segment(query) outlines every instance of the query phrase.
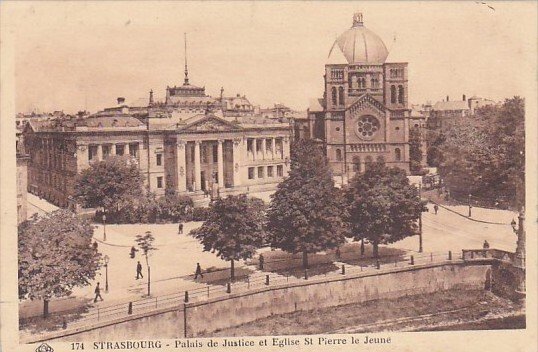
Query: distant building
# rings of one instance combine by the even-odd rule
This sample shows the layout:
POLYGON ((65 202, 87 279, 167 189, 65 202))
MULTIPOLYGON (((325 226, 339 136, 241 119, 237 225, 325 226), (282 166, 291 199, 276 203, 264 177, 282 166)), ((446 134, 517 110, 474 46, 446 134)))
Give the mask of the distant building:
POLYGON ((17 130, 16 150, 17 174, 16 180, 17 188, 17 223, 19 224, 27 219, 27 169, 28 157, 25 152, 24 144, 22 140, 22 133, 17 130))
POLYGON ((380 37, 365 27, 361 13, 356 13, 353 18, 353 25, 336 39, 331 49, 325 67, 324 86, 324 98, 312 102, 308 111, 311 136, 323 144, 334 175, 344 183, 356 173, 364 172, 370 162, 383 161, 389 166, 396 166, 409 172, 409 135, 410 109, 408 105, 408 80, 407 63, 399 61, 390 63, 389 52, 380 37))
POLYGON ((446 96, 446 100, 440 101, 434 104, 431 109, 428 121, 428 128, 433 130, 445 128, 457 124, 461 118, 473 115, 477 109, 485 106, 498 104, 492 100, 481 98, 474 96, 467 100, 465 95, 463 95, 461 100, 450 100, 450 96, 446 96))

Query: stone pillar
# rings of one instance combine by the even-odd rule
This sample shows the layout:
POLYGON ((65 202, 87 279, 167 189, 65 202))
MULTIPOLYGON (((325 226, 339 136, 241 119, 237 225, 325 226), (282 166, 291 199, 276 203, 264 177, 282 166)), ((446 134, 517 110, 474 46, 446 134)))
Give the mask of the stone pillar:
POLYGON ((257 159, 257 139, 255 138, 252 139, 253 147, 253 161, 256 161, 257 159))
POLYGON ((97 158, 100 162, 101 161, 103 160, 103 156, 102 145, 100 144, 98 145, 97 146, 97 158))
POLYGON ((224 188, 224 168, 223 147, 223 143, 224 141, 219 139, 218 142, 217 162, 218 162, 217 168, 218 176, 218 187, 220 188, 224 188))
POLYGON ((130 156, 130 147, 129 143, 126 143, 124 149, 124 155, 129 156, 130 156))
POLYGON ((233 155, 232 159, 233 169, 232 176, 233 174, 233 186, 235 187, 239 186, 242 182, 241 181, 241 173, 242 159, 241 157, 243 152, 242 148, 244 139, 240 138, 233 138, 233 155))
POLYGON ((114 144, 111 144, 110 154, 112 155, 116 155, 116 144, 112 143, 114 144))
POLYGON ((201 189, 201 164, 200 151, 200 147, 201 141, 195 141, 194 171, 195 175, 194 180, 195 180, 194 189, 196 191, 201 189))
POLYGON ((266 152, 266 138, 262 138, 262 143, 261 147, 262 151, 262 160, 263 160, 267 159, 266 152))
POLYGON ((276 159, 276 138, 273 137, 272 140, 272 159, 276 159))
POLYGON ((284 177, 287 176, 287 172, 288 172, 291 161, 290 158, 290 149, 289 136, 288 138, 287 136, 283 138, 282 146, 283 152, 283 157, 285 161, 287 161, 284 166, 284 177))
POLYGON ((176 169, 177 177, 177 183, 176 187, 178 192, 186 192, 186 147, 185 149, 186 144, 184 141, 178 140, 176 144, 176 161, 177 171, 176 169))

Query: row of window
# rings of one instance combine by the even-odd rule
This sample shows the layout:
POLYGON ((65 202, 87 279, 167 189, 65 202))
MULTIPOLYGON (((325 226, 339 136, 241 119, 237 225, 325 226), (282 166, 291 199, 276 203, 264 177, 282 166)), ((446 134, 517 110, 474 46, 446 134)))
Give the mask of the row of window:
MULTIPOLYGON (((354 171, 360 171, 360 157, 355 156, 353 157, 354 171), (355 165, 358 165, 356 170, 355 165)), ((336 149, 336 161, 343 161, 342 149, 336 149)), ((399 148, 395 148, 395 161, 401 161, 401 149, 399 148)), ((365 163, 367 164, 372 162, 373 160, 370 155, 365 158, 365 163)), ((378 156, 377 159, 378 162, 383 162, 385 161, 383 156, 378 156)))
MULTIPOLYGON (((248 170, 248 180, 252 180, 256 178, 256 169, 257 171, 257 177, 258 179, 269 178, 275 177, 274 170, 274 166, 267 166, 267 174, 265 174, 265 166, 261 166, 257 167, 249 167, 248 170)), ((283 165, 277 165, 276 168, 276 177, 283 177, 283 165)))
POLYGON ((399 68, 397 69, 391 69, 389 70, 389 74, 391 78, 403 78, 404 76, 404 70, 403 68, 399 68))
MULTIPOLYGON (((97 160, 98 156, 98 151, 99 145, 88 145, 88 160, 90 161, 97 160)), ((129 154, 130 155, 135 158, 138 158, 139 154, 139 143, 134 143, 132 144, 128 144, 129 154)), ((113 154, 112 151, 112 144, 101 144, 103 159, 113 154)), ((115 144, 115 155, 121 156, 125 155, 126 144, 115 144)))
POLYGON ((332 104, 334 105, 338 105, 343 106, 344 104, 344 89, 343 87, 339 87, 338 90, 336 87, 332 87, 332 104))

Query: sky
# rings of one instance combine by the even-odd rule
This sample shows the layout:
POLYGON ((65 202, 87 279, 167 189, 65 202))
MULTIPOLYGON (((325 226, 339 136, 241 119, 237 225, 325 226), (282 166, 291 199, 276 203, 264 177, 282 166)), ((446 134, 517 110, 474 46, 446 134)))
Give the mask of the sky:
POLYGON ((3 2, 2 7, 2 30, 13 38, 15 108, 18 112, 63 110, 70 113, 86 109, 92 112, 114 105, 118 96, 125 97, 128 103, 139 105, 147 103, 149 92, 153 88, 156 100, 164 100, 166 86, 181 85, 183 81, 184 50, 183 33, 188 35, 189 78, 192 84, 205 87, 208 94, 218 96, 223 86, 225 95, 245 94, 252 103, 264 107, 279 103, 301 110, 306 109, 310 100, 322 96, 324 64, 335 38, 351 26, 354 12, 362 11, 365 26, 379 35, 391 52, 390 56, 409 62, 409 96, 412 103, 436 102, 449 96, 454 100, 475 95, 497 100, 517 95, 525 96, 530 78, 536 78, 536 2, 513 3, 451 2, 201 2, 128 1, 112 2, 48 2, 3 2))

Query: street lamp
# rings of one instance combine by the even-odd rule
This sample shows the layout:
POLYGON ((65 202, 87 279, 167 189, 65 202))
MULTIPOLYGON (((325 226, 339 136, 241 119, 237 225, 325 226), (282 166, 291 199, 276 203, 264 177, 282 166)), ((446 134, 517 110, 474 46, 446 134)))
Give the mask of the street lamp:
POLYGON ((108 279, 108 264, 110 259, 107 254, 106 256, 105 254, 104 258, 105 276, 105 291, 107 294, 109 290, 108 279))
MULTIPOLYGON (((422 233, 423 235, 422 222, 422 208, 420 212, 419 223, 419 252, 422 253, 423 251, 423 240, 422 233)), ((421 195, 422 185, 420 182, 418 185, 419 197, 421 204, 422 207, 422 199, 421 195)))
POLYGON ((103 241, 106 241, 106 214, 103 213, 102 217, 103 225, 103 241))

